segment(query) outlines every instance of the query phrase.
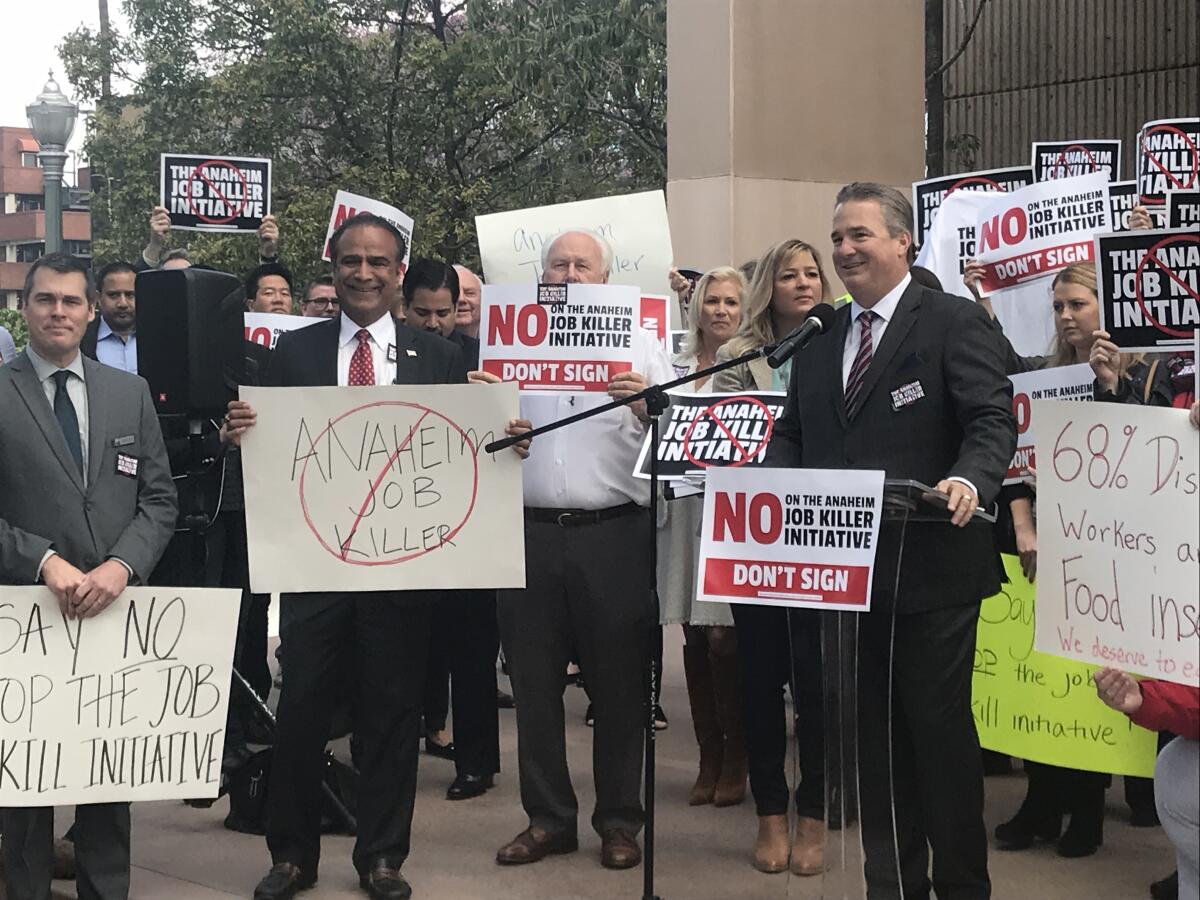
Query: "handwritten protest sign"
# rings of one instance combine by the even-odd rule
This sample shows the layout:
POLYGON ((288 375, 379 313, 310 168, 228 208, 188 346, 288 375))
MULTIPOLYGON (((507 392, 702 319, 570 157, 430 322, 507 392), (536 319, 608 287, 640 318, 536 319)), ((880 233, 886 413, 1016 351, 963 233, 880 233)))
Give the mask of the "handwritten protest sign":
POLYGON ((475 220, 485 280, 490 284, 523 283, 542 280, 541 256, 544 244, 565 229, 587 228, 600 234, 609 242, 614 254, 609 283, 636 286, 649 293, 670 295, 669 270, 674 261, 664 193, 659 190, 620 196, 614 196, 477 216, 475 220))
POLYGON ((636 288, 625 286, 572 284, 568 285, 485 285, 482 293, 480 367, 506 381, 516 381, 522 390, 581 392, 605 392, 614 375, 632 370, 642 301, 636 288))
POLYGON ((519 458, 510 450, 488 455, 482 447, 503 434, 509 420, 518 416, 518 395, 514 385, 406 385, 373 387, 241 388, 241 397, 257 411, 257 423, 242 442, 251 586, 256 592, 397 590, 524 587, 524 566, 521 471, 519 458))
POLYGON ((256 232, 265 216, 271 212, 271 159, 162 153, 160 157, 160 204, 168 209, 172 228, 196 231, 234 232, 256 232))
POLYGON ((105 612, 92 618, 68 620, 60 613, 58 601, 46 587, 0 587, 0 808, 216 797, 219 789, 229 687, 241 592, 225 589, 128 587, 105 612))
POLYGON ((707 471, 701 541, 698 598, 709 601, 867 612, 869 608, 881 510, 884 472, 857 470, 716 468, 707 471))
POLYGON ((933 178, 913 183, 913 204, 916 221, 916 243, 922 245, 944 198, 958 191, 977 191, 1010 192, 1034 183, 1034 173, 1031 167, 1011 167, 933 178))
POLYGON ((1038 183, 994 199, 979 211, 977 259, 985 267, 979 290, 991 294, 1052 274, 1073 263, 1089 261, 1092 256, 1094 234, 1112 231, 1107 179, 1101 172, 1038 183))
POLYGON ((1173 230, 1182 229, 1188 229, 1194 232, 1200 228, 1200 189, 1192 190, 1175 190, 1167 192, 1166 201, 1166 227, 1173 230))
POLYGON ((1031 421, 1034 400, 1064 400, 1091 401, 1094 397, 1094 372, 1088 363, 1033 371, 1010 376, 1013 387, 1013 409, 1017 425, 1017 448, 1003 484, 1016 484, 1027 480, 1037 465, 1031 421))
POLYGON ((1032 166, 1036 181, 1041 182, 1097 172, 1104 173, 1110 182, 1118 179, 1120 170, 1121 140, 1074 140, 1058 142, 1033 142, 1032 147, 1032 166))
POLYGON ((1097 264, 1098 288, 1102 328, 1108 331, 1117 345, 1128 352, 1153 352, 1175 347, 1187 347, 1200 323, 1200 234, 1190 230, 1143 230, 1096 236, 1094 253, 1097 264))
POLYGON ((272 351, 275 347, 281 334, 302 328, 324 320, 322 318, 270 313, 245 312, 244 317, 245 340, 258 344, 272 351))
MULTIPOLYGON (((1130 219, 1133 209, 1141 203, 1137 180, 1113 182, 1109 183, 1109 196, 1113 232, 1130 231, 1130 219)), ((1155 227, 1165 227, 1166 219, 1166 211, 1164 207, 1148 207, 1147 211, 1155 227)))
POLYGON ((1035 400, 1033 416, 1038 458, 1039 526, 1036 649, 1078 661, 1118 667, 1131 672, 1197 686, 1200 679, 1197 585, 1200 581, 1200 437, 1187 421, 1187 411, 1105 403, 1083 404, 1035 400))
MULTIPOLYGON (((670 392, 670 405, 660 425, 660 439, 657 452, 659 477, 665 480, 678 480, 702 474, 710 467, 761 466, 765 459, 766 451, 775 422, 782 413, 786 394, 773 392, 734 394, 698 394, 687 392, 670 392)), ((634 475, 641 478, 650 478, 650 438, 648 434, 635 466, 634 475)))
POLYGON ((1200 188, 1200 148, 1200 117, 1151 121, 1145 124, 1138 135, 1137 179, 1142 200, 1145 205, 1165 205, 1165 193, 1172 190, 1188 190, 1200 188))
POLYGON ((972 708, 982 747, 1028 760, 1075 769, 1126 775, 1153 776, 1157 735, 1133 724, 1126 716, 1109 708, 1098 699, 1091 675, 1098 667, 1068 660, 1034 650, 1035 588, 1024 576, 1017 556, 1002 556, 1008 580, 997 594, 983 601, 979 616, 973 675, 972 708))
POLYGON ((406 249, 403 261, 406 266, 411 258, 413 224, 412 218, 395 206, 372 198, 351 193, 340 189, 335 196, 324 245, 323 260, 330 261, 330 241, 335 231, 348 219, 359 213, 372 213, 386 220, 396 227, 405 238, 406 249))

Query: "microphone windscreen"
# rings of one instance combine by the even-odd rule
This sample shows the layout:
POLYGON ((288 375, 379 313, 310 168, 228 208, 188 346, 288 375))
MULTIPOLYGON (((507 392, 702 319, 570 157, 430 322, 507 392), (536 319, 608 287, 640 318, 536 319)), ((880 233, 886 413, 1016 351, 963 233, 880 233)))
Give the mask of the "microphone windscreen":
POLYGON ((807 319, 815 319, 820 322, 822 331, 826 331, 831 324, 836 311, 833 306, 827 302, 823 302, 814 306, 807 314, 807 319))

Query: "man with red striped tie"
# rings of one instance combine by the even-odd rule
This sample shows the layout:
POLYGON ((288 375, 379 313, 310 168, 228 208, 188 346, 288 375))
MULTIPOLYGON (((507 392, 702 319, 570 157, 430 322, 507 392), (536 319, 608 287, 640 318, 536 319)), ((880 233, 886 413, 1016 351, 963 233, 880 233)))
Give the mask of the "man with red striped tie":
POLYGON ((889 479, 910 479, 934 486, 948 497, 948 512, 935 521, 884 522, 880 532, 870 612, 845 625, 856 625, 858 787, 869 899, 929 900, 931 885, 939 899, 980 900, 990 897, 980 752, 971 706, 972 665, 980 600, 999 589, 999 568, 989 525, 973 517, 979 504, 994 500, 1015 449, 1015 426, 1001 349, 986 313, 972 302, 918 285, 908 273, 913 211, 907 199, 892 187, 855 182, 839 191, 832 221, 833 262, 853 301, 837 310, 833 325, 794 358, 786 408, 769 448, 772 465, 838 469, 883 469, 889 479))

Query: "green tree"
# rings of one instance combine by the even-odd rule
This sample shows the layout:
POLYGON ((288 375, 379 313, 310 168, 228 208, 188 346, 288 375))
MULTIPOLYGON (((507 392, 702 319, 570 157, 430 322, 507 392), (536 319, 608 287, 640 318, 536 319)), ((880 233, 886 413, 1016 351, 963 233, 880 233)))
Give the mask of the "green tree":
POLYGON ((7 329, 11 333, 18 351, 22 350, 26 345, 28 340, 28 333, 26 323, 20 311, 14 309, 0 308, 0 325, 7 329))
MULTIPOLYGON (((86 143, 94 175, 93 248, 97 260, 136 256, 146 241, 148 212, 157 200, 159 153, 172 151, 272 157, 274 165, 273 209, 280 218, 283 256, 303 281, 321 269, 320 252, 334 193, 339 187, 386 200, 414 216, 414 252, 472 264, 478 260, 473 217, 489 212, 662 186, 665 181, 665 4, 645 0, 462 0, 125 0, 130 33, 101 40, 85 28, 70 34, 60 49, 70 78, 83 100, 100 100, 108 46, 114 75, 134 85, 129 95, 99 105, 86 143)), ((209 264, 239 274, 253 264, 256 246, 253 236, 173 235, 209 264)))

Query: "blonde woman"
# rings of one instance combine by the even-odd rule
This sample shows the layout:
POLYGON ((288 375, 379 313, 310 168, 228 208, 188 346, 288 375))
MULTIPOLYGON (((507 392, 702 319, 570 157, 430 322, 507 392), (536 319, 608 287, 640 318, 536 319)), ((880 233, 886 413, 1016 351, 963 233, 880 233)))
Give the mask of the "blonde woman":
MULTIPOLYGON (((720 807, 740 804, 745 798, 747 771, 738 682, 737 641, 729 605, 694 602, 703 504, 702 497, 686 497, 664 504, 663 524, 658 533, 659 546, 660 624, 665 625, 681 624, 685 631, 684 668, 693 722, 699 749, 699 774, 689 794, 689 805, 713 804, 720 807)), ((746 287, 739 270, 723 266, 701 276, 688 307, 686 335, 680 353, 671 360, 679 377, 713 365, 719 349, 738 331, 746 287)), ((708 387, 704 379, 679 389, 704 393, 708 387)))
MULTIPOLYGON (((732 606, 738 641, 749 777, 760 825, 754 847, 754 866, 762 872, 780 872, 789 867, 797 875, 816 875, 823 870, 825 791, 823 708, 821 684, 819 619, 814 611, 740 605, 732 606), (801 780, 795 791, 797 822, 794 841, 789 839, 788 814, 790 799, 786 775, 787 727, 782 688, 790 683, 795 704, 801 780)), ((757 262, 738 334, 721 348, 717 359, 730 359, 778 341, 802 324, 812 307, 831 296, 819 253, 808 243, 792 238, 770 247, 757 262)), ((762 358, 715 375, 713 392, 787 391, 791 362, 773 371, 762 358)))

